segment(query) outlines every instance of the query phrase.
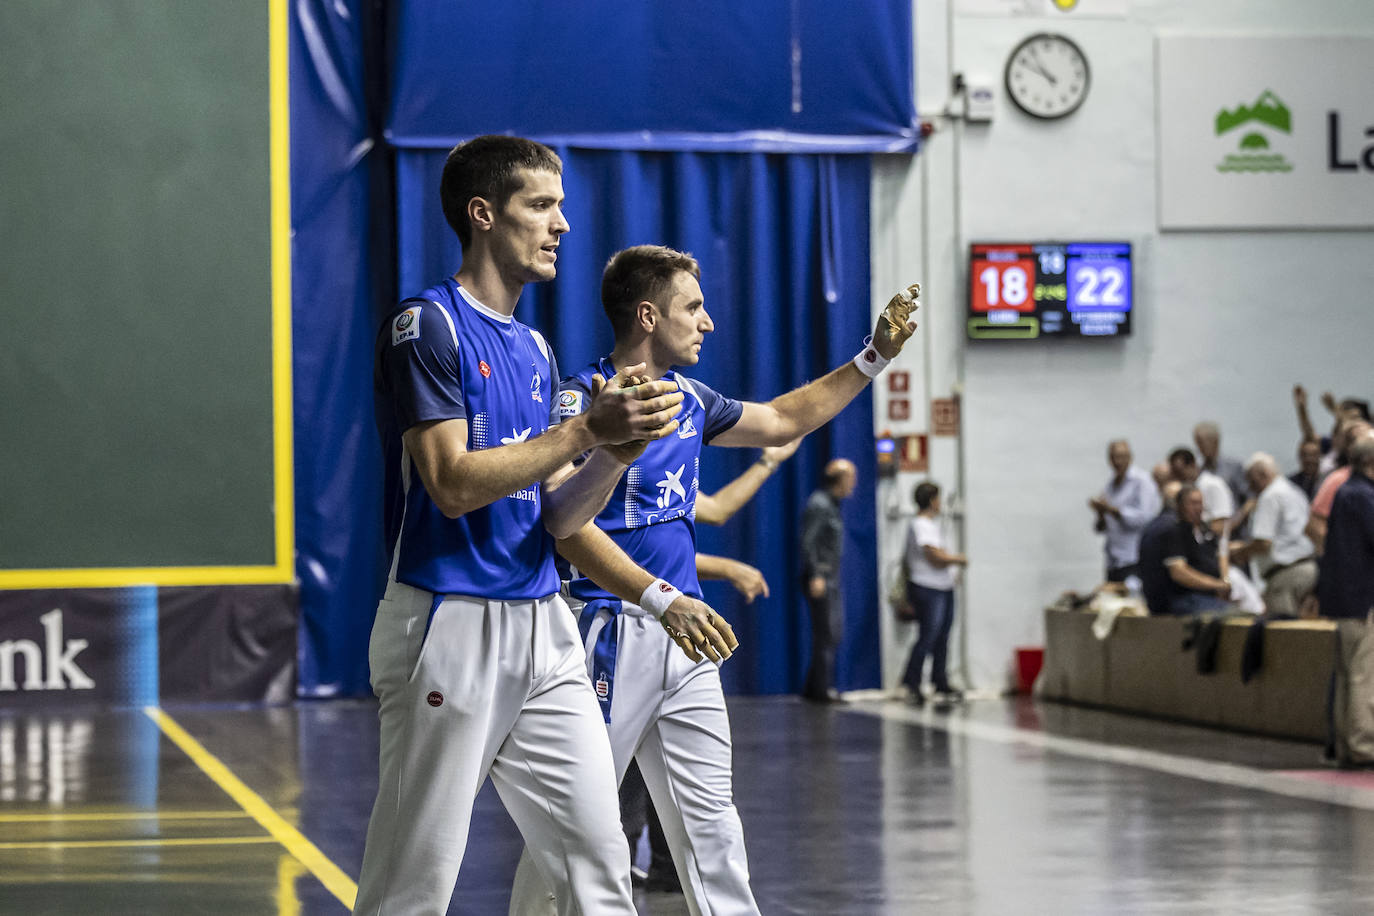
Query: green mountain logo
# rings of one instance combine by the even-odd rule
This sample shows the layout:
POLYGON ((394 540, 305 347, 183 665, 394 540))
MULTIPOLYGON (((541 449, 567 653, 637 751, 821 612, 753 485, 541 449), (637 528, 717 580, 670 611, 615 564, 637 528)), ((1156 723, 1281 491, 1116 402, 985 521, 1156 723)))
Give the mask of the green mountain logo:
POLYGON ((1274 92, 1267 89, 1250 105, 1241 104, 1231 111, 1224 108, 1216 114, 1214 126, 1215 134, 1219 137, 1245 125, 1255 125, 1240 138, 1237 153, 1228 153, 1216 167, 1220 172, 1290 172, 1293 167, 1282 153, 1268 152, 1271 140, 1260 130, 1266 128, 1285 134, 1292 134, 1291 111, 1274 92))
POLYGON ((1215 129, 1218 136, 1243 124, 1253 121, 1268 125, 1285 133, 1291 133, 1291 113, 1285 104, 1270 90, 1266 90, 1251 106, 1240 105, 1233 111, 1223 110, 1217 114, 1215 121, 1215 129))

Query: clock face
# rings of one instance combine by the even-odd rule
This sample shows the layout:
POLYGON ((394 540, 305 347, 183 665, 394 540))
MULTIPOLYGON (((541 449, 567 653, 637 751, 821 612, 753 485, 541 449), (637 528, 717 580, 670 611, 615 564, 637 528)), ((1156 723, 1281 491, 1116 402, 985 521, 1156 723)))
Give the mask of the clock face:
POLYGON ((1065 36, 1042 33, 1030 36, 1014 50, 1006 66, 1006 89, 1013 102, 1024 112, 1035 117, 1049 119, 1064 117, 1078 108, 1087 95, 1090 77, 1088 62, 1080 48, 1065 36))

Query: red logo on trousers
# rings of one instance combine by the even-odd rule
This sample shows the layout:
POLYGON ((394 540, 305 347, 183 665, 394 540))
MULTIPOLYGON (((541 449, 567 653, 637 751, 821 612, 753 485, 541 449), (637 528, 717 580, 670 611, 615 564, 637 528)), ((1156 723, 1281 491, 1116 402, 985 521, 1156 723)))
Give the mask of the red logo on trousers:
POLYGON ((427 703, 433 707, 438 707, 442 705, 444 701, 443 695, 437 691, 431 691, 427 697, 427 703))

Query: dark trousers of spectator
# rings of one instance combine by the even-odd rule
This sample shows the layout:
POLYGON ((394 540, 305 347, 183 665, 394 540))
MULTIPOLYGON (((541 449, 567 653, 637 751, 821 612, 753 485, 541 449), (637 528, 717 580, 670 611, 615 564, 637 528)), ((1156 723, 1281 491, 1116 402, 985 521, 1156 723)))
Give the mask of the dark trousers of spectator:
POLYGON ((655 883, 676 883, 676 875, 669 846, 636 760, 631 760, 619 790, 622 829, 627 839, 632 863, 639 838, 647 824, 651 857, 648 872, 652 879, 658 879, 655 883))
POLYGON ((915 693, 920 691, 925 661, 928 655, 932 658, 931 679, 937 692, 948 693, 950 689, 947 673, 948 646, 954 614, 954 591, 928 588, 908 582, 907 587, 908 599, 916 610, 918 637, 909 657, 902 680, 915 693))
POLYGON ((819 599, 812 598, 807 590, 807 598, 811 627, 812 641, 809 665, 802 690, 802 696, 816 700, 825 700, 833 686, 834 664, 836 648, 843 630, 843 610, 837 581, 833 578, 829 580, 825 595, 819 599))
POLYGON ((1229 603, 1215 595, 1203 592, 1191 592, 1185 594, 1177 595, 1170 599, 1169 606, 1169 613, 1178 616, 1188 616, 1225 610, 1229 603))
POLYGON ((1106 582, 1119 583, 1123 582, 1130 576, 1139 576, 1139 564, 1131 564, 1131 565, 1119 567, 1108 567, 1106 571, 1106 582))

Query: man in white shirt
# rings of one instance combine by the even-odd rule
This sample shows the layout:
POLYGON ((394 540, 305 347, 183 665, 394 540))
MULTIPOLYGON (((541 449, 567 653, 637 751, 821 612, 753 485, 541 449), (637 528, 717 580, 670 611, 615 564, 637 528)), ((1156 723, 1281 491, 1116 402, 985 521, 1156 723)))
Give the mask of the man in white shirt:
POLYGON ((1246 481, 1257 496, 1251 519, 1251 539, 1238 545, 1232 552, 1233 562, 1242 563, 1251 559, 1265 583, 1263 598, 1270 615, 1296 615, 1303 601, 1315 588, 1318 572, 1313 542, 1303 533, 1309 518, 1309 504, 1303 492, 1281 474, 1274 458, 1266 453, 1255 453, 1245 464, 1246 481))
POLYGON ((1132 450, 1124 439, 1109 443, 1108 456, 1113 473, 1102 493, 1089 500, 1089 506, 1096 513, 1095 530, 1106 534, 1106 579, 1110 582, 1123 582, 1137 571, 1140 532, 1160 511, 1160 498, 1158 489, 1148 473, 1132 465, 1132 450))
POLYGON ((1203 522, 1217 535, 1221 535, 1226 521, 1235 515, 1235 501, 1230 487, 1220 476, 1199 466, 1193 452, 1185 447, 1178 447, 1171 452, 1168 459, 1171 473, 1181 484, 1195 486, 1203 496, 1203 522))

